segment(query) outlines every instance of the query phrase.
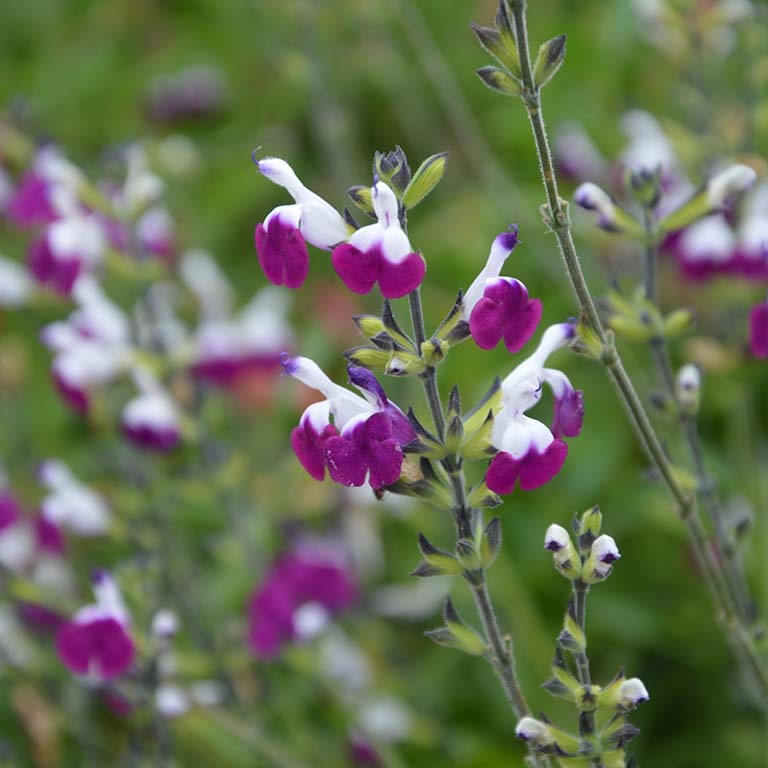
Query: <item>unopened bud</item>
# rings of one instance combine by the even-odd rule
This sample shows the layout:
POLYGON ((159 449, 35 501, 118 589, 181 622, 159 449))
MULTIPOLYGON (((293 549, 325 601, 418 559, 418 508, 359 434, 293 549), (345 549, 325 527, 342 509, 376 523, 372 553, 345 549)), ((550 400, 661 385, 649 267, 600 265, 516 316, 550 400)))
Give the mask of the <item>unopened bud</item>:
POLYGON ((639 704, 648 701, 650 697, 648 692, 642 681, 638 678, 631 678, 621 683, 618 690, 618 703, 625 709, 631 709, 635 707, 639 704))
POLYGON ((717 173, 709 179, 706 188, 707 201, 712 209, 722 208, 730 196, 744 192, 755 183, 757 176, 756 172, 749 166, 742 164, 734 164, 717 173))
POLYGON ((604 534, 596 539, 592 545, 590 554, 584 566, 584 581, 589 584, 598 582, 607 578, 610 574, 612 570, 612 563, 621 557, 620 553, 614 540, 611 536, 604 534))
POLYGON ((558 552, 567 547, 570 542, 570 538, 566 529, 561 526, 556 524, 552 524, 548 528, 545 535, 545 548, 553 552, 558 552))
POLYGON ((687 364, 680 369, 677 375, 675 391, 677 400, 681 410, 685 415, 694 415, 698 412, 700 401, 701 377, 701 371, 695 364, 687 364))
POLYGON ((528 742, 537 747, 544 747, 551 746, 554 742, 554 737, 551 732, 548 725, 531 717, 524 717, 518 723, 515 730, 516 736, 522 740, 528 742))
POLYGON ((557 524, 553 524, 546 530, 544 547, 553 553, 553 559, 556 569, 567 578, 572 580, 581 577, 581 561, 566 530, 557 524))

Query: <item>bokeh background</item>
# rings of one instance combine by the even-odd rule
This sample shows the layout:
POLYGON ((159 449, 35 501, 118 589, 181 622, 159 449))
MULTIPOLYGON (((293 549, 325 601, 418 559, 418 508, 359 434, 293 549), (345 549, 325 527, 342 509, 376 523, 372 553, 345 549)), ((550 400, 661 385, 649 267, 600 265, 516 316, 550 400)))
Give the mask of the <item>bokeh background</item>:
MULTIPOLYGON (((430 270, 422 293, 432 328, 484 262, 490 241, 512 221, 520 226, 521 242, 507 268, 544 300, 546 322, 557 322, 576 311, 556 250, 537 213, 543 199, 527 122, 521 106, 484 88, 473 71, 488 62, 469 31, 469 21, 491 22, 496 8, 487 0, 250 0, 38 0, 0 8, 0 106, 31 139, 54 138, 82 167, 97 173, 122 143, 146 139, 162 158, 169 136, 186 136, 182 161, 167 164, 168 197, 183 245, 210 249, 232 278, 243 301, 265 283, 252 248, 253 226, 285 195, 260 177, 249 158, 253 149, 288 159, 311 187, 340 207, 350 185, 369 183, 372 152, 402 145, 414 166, 432 152, 451 150, 444 183, 409 218, 411 240, 425 253, 430 270), (211 108, 186 117, 164 112, 158 88, 191 67, 204 69, 214 96, 211 108)), ((209 416, 221 439, 236 449, 237 531, 212 489, 203 459, 192 449, 167 471, 173 480, 153 500, 165 514, 168 552, 183 574, 167 598, 190 601, 210 636, 209 658, 219 652, 235 666, 243 686, 239 718, 254 728, 239 738, 213 724, 174 724, 177 765, 289 765, 255 744, 261 737, 284 747, 298 766, 350 766, 345 740, 350 716, 306 648, 266 666, 250 659, 243 640, 244 602, 288 529, 302 525, 317 530, 364 527, 382 558, 363 572, 364 597, 341 625, 373 660, 376 684, 407 710, 408 728, 387 750, 388 765, 480 767, 522 764, 523 752, 499 687, 486 664, 427 642, 421 632, 437 624, 439 596, 411 593, 417 530, 446 546, 453 540, 450 521, 428 506, 353 502, 303 474, 286 442, 297 413, 297 388, 282 380, 266 409, 258 392, 215 403, 209 416), (382 616, 383 585, 398 586, 395 616, 382 616)), ((593 677, 607 681, 621 665, 646 683, 652 699, 632 717, 643 733, 634 744, 643 765, 698 768, 765 765, 765 726, 735 669, 671 500, 649 471, 602 369, 574 356, 561 363, 585 394, 586 425, 558 479, 534 494, 514 493, 500 510, 506 539, 490 580, 504 623, 514 634, 519 673, 534 710, 570 717, 543 689, 568 589, 541 548, 545 529, 598 502, 624 556, 609 581, 592 592, 588 620, 593 677)), ((568 33, 567 63, 544 93, 545 114, 553 136, 576 121, 611 159, 625 142, 618 121, 632 107, 656 114, 678 143, 692 178, 698 179, 712 157, 754 158, 767 147, 765 15, 733 26, 727 54, 698 21, 714 1, 658 3, 684 9, 670 42, 627 0, 538 0, 529 4, 533 41, 568 33)), ((746 314, 766 287, 738 281, 685 282, 672 262, 662 269, 663 301, 697 308, 697 330, 672 349, 677 364, 694 358, 705 370, 702 421, 706 456, 729 503, 754 512, 743 556, 757 597, 765 608, 768 482, 768 366, 748 358, 746 314)), ((32 477, 37 460, 61 455, 107 492, 118 510, 148 504, 146 493, 119 477, 120 453, 110 435, 75 420, 49 387, 48 355, 35 341, 37 329, 54 314, 46 309, 1 318, 0 458, 19 478, 32 477)), ((33 672, 4 667, 0 702, 0 753, 9 765, 140 765, 118 756, 127 738, 121 722, 69 686, 53 656, 33 672)), ((343 379, 342 350, 359 342, 349 314, 376 309, 374 299, 346 295, 323 254, 313 255, 311 280, 296 294, 292 315, 297 348, 343 379)), ((599 295, 614 281, 637 282, 642 255, 593 229, 587 217, 575 214, 577 237, 588 277, 599 295)), ((484 353, 468 344, 456 350, 440 371, 441 382, 459 381, 467 404, 513 364, 504 349, 484 353)), ((657 386, 646 351, 627 347, 628 364, 646 396, 657 386)), ((415 381, 388 381, 394 398, 425 413, 415 381)), ((116 561, 136 555, 132 543, 119 538, 98 556, 116 561)), ((23 259, 25 239, 3 229, 0 251, 23 259)), ((181 638, 190 667, 206 661, 191 632, 181 638)), ((150 577, 133 585, 132 598, 157 603, 150 577)), ((673 425, 658 420, 671 451, 678 451, 673 425)), ((466 594, 456 585, 457 602, 470 615, 466 594)))

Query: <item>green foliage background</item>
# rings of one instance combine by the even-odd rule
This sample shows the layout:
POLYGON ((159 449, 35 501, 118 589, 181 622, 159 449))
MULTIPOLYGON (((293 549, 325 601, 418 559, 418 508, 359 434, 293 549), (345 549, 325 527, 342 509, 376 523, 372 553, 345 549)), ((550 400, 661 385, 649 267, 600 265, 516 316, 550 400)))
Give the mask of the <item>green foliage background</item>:
MULTIPOLYGON (((186 245, 203 245, 222 260, 244 299, 265 283, 252 248, 253 226, 284 194, 260 178, 249 160, 253 148, 288 159, 310 186, 341 207, 347 186, 369 182, 371 152, 401 144, 415 165, 432 152, 451 150, 448 174, 439 188, 410 218, 410 236, 429 261, 424 303, 433 327, 484 262, 491 238, 514 220, 523 240, 507 267, 544 301, 546 322, 556 322, 576 312, 553 242, 545 233, 536 210, 543 199, 526 118, 520 105, 486 90, 473 73, 487 61, 467 25, 494 18, 493 2, 452 0, 164 0, 37 0, 0 7, 0 102, 20 115, 31 133, 55 138, 84 167, 98 169, 107 147, 141 137, 162 138, 170 129, 149 123, 143 105, 152 78, 195 64, 214 65, 227 77, 227 106, 218 117, 174 127, 197 142, 203 162, 195 174, 171 184, 170 200, 186 245)), ((572 357, 562 363, 585 394, 586 425, 557 481, 531 495, 516 492, 501 509, 506 540, 490 581, 505 624, 514 634, 519 672, 535 711, 562 712, 538 686, 546 675, 568 590, 541 548, 545 527, 599 502, 624 555, 608 583, 592 591, 588 620, 593 675, 604 682, 621 666, 645 681, 652 698, 632 719, 644 731, 635 744, 643 765, 682 768, 757 766, 765 759, 764 723, 745 697, 671 500, 649 473, 623 412, 601 369, 572 357)), ((760 123, 760 80, 753 70, 767 65, 747 28, 742 49, 724 61, 705 52, 692 61, 648 45, 627 0, 537 0, 530 3, 530 31, 536 41, 567 32, 567 63, 543 95, 551 132, 568 121, 579 121, 610 158, 623 144, 617 121, 628 108, 643 108, 679 126, 694 178, 712 148, 733 157, 766 148, 767 131, 760 123)), ((690 340, 674 349, 678 363, 697 351, 706 371, 702 424, 707 457, 727 497, 745 496, 759 511, 744 557, 756 592, 764 606, 768 448, 766 434, 768 368, 745 355, 746 313, 762 289, 746 284, 685 285, 669 264, 663 272, 665 302, 697 306, 701 322, 690 340)), ((345 622, 347 631, 377 657, 384 685, 406 701, 418 720, 416 735, 398 748, 400 765, 476 767, 520 765, 523 753, 497 682, 480 661, 432 645, 420 634, 436 622, 401 623, 369 617, 364 606, 345 622)), ((272 412, 250 414, 243 429, 222 436, 237 445, 251 468, 248 527, 266 548, 252 560, 229 559, 229 538, 202 562, 194 592, 224 647, 239 631, 221 616, 238 614, 286 520, 304 517, 316 523, 332 516, 334 496, 317 490, 290 457, 286 437, 296 414, 288 392, 272 412)), ((3 318, 4 343, 20 347, 28 365, 23 396, 3 395, 0 457, 30 471, 43 456, 60 454, 105 482, 130 507, 130 491, 120 491, 94 436, 65 414, 48 385, 47 356, 34 341, 37 318, 3 318)), ((256 673, 268 683, 252 715, 269 736, 317 766, 343 766, 343 716, 328 705, 330 694, 302 673, 302 658, 256 673)), ((299 349, 343 377, 342 349, 356 343, 353 326, 334 339, 317 328, 315 295, 335 284, 326 256, 314 253, 311 282, 301 289, 294 312, 299 349)), ((176 559, 194 558, 204 537, 221 524, 222 510, 182 472, 177 487, 163 492, 176 559)), ((405 517, 382 516, 387 581, 404 582, 417 561, 415 534, 420 529, 438 544, 451 542, 451 523, 426 506, 405 517)), ((630 286, 638 278, 640 255, 595 232, 575 213, 585 270, 599 294, 607 290, 609 273, 630 286)), ((514 363, 503 349, 485 353, 467 344, 455 351, 439 372, 444 391, 456 379, 468 403, 514 363)), ((32 765, 33 753, 9 689, 0 695, 0 737, 32 765)), ((221 735, 199 742, 203 728, 179 726, 180 765, 202 765, 200 757, 221 735)), ((655 384, 645 350, 628 350, 629 364, 646 394, 655 384)), ((392 382, 391 392, 424 412, 416 382, 392 382)), ((64 750, 61 765, 105 764, 83 758, 73 740, 64 750)), ((22 257, 23 241, 4 232, 0 250, 22 257)), ((52 699, 63 722, 80 716, 71 701, 52 699)), ((661 423, 671 449, 677 450, 672 427, 661 423)), ((252 676, 254 664, 245 658, 235 662, 252 676)), ((233 423, 223 405, 215 423, 233 423)), ((376 309, 371 296, 356 309, 376 309)))

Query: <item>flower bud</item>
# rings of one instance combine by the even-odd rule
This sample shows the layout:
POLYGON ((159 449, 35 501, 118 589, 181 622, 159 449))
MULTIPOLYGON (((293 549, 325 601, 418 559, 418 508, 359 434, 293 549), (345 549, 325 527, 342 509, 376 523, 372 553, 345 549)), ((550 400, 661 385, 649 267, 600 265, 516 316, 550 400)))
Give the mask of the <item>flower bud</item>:
POLYGON ((698 412, 700 400, 701 376, 700 368, 693 364, 687 364, 680 369, 677 375, 675 390, 678 403, 682 412, 686 415, 692 416, 698 412))
POLYGON ((584 566, 584 581, 589 584, 598 582, 607 578, 613 569, 611 563, 620 558, 621 556, 614 540, 611 536, 604 534, 596 539, 592 545, 590 554, 584 566))
POLYGON ((640 234, 640 228, 636 221, 620 207, 614 204, 611 198, 602 188, 591 182, 587 182, 580 185, 574 193, 574 202, 584 209, 597 212, 598 218, 597 222, 599 227, 609 232, 616 233, 622 232, 634 235, 640 234))
POLYGON ((403 205, 407 208, 412 208, 419 204, 423 199, 433 191, 443 177, 446 168, 449 152, 443 152, 428 157, 419 167, 414 174, 403 194, 403 205))
POLYGON ((706 188, 706 194, 710 207, 714 209, 723 207, 728 197, 744 192, 752 186, 756 180, 758 174, 750 167, 743 164, 734 164, 717 173, 709 179, 706 188))
POLYGON ((162 638, 169 638, 175 635, 179 629, 179 620, 176 614, 172 611, 168 609, 161 609, 155 613, 152 619, 151 626, 152 633, 155 637, 162 638))
POLYGON ((522 740, 528 742, 537 747, 544 747, 551 746, 554 742, 554 738, 548 725, 531 717, 524 717, 518 723, 515 730, 516 736, 522 740))
POLYGON ((544 43, 540 46, 534 68, 534 80, 537 86, 542 87, 548 83, 556 73, 564 61, 566 50, 566 35, 560 35, 544 43))
POLYGON ((643 682, 638 678, 631 678, 621 683, 618 690, 618 701, 621 706, 626 709, 631 709, 649 700, 649 694, 643 682))
POLYGON ((577 579, 581 574, 581 563, 568 533, 563 527, 553 523, 546 531, 544 547, 553 553, 553 559, 556 569, 568 579, 577 579))

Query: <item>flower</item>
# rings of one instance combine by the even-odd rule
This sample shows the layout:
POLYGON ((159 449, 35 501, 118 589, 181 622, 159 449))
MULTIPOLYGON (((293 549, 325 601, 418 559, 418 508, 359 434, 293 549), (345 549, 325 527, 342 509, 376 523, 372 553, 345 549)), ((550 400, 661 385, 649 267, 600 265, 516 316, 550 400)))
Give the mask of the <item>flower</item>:
POLYGON ((535 352, 508 375, 501 384, 501 407, 495 414, 490 443, 499 451, 493 459, 486 474, 486 483, 492 491, 502 494, 511 493, 518 483, 523 490, 532 490, 550 481, 559 471, 566 458, 568 448, 562 437, 574 437, 580 433, 583 419, 583 397, 581 392, 574 389, 569 380, 561 371, 543 367, 548 355, 567 344, 574 334, 574 327, 569 322, 551 326, 546 330, 535 352), (524 414, 540 400, 543 381, 549 385, 555 397, 554 416, 551 428, 524 414))
POLYGON ((35 540, 33 531, 23 518, 21 504, 9 491, 2 489, 0 493, 0 564, 14 572, 22 571, 29 566, 34 555, 35 547, 35 540))
POLYGON ((631 678, 622 682, 618 690, 618 703, 625 709, 631 709, 635 707, 639 704, 648 701, 650 698, 648 691, 642 681, 638 678, 631 678))
POLYGON ((121 419, 123 432, 128 439, 140 448, 162 452, 168 452, 177 447, 181 439, 180 416, 173 400, 169 394, 153 376, 145 371, 136 368, 133 372, 135 382, 140 391, 138 396, 128 401, 122 411, 121 419))
POLYGON ((516 225, 512 225, 509 231, 500 234, 493 242, 487 263, 467 291, 463 299, 463 316, 468 319, 470 332, 477 345, 484 349, 493 349, 503 337, 507 350, 513 353, 519 351, 530 338, 538 325, 543 310, 540 299, 529 299, 528 292, 524 284, 515 278, 499 277, 502 266, 518 242, 516 225))
POLYGON ((80 609, 69 622, 62 625, 57 632, 56 641, 57 652, 62 662, 69 670, 78 675, 92 675, 103 682, 124 674, 132 666, 135 656, 135 645, 129 633, 130 618, 117 585, 105 571, 97 571, 92 578, 92 588, 97 601, 80 609))
POLYGON ((182 278, 200 303, 202 320, 195 333, 192 371, 198 378, 225 387, 235 386, 244 375, 255 372, 271 374, 280 368, 281 352, 293 345, 292 331, 288 322, 289 299, 284 292, 272 287, 263 288, 237 314, 233 313, 233 289, 212 257, 201 251, 187 253, 181 260, 180 270, 182 278))
POLYGON ((91 389, 109 382, 124 370, 130 358, 130 323, 123 311, 104 294, 96 280, 91 275, 84 275, 78 279, 73 288, 73 297, 80 307, 64 322, 55 322, 42 329, 41 338, 44 344, 55 352, 52 370, 55 385, 65 402, 77 412, 84 413, 89 409, 91 389))
POLYGON ((419 253, 413 252, 408 237, 400 225, 397 196, 385 182, 377 181, 372 188, 372 202, 378 221, 354 232, 347 242, 337 246, 332 253, 333 266, 340 278, 351 291, 360 294, 368 294, 377 281, 383 297, 391 299, 404 296, 420 286, 426 270, 424 259, 419 253))
POLYGON ((82 177, 80 170, 63 157, 55 147, 48 146, 41 149, 37 154, 31 168, 23 176, 20 183, 7 202, 6 213, 11 222, 20 228, 29 228, 41 225, 46 225, 58 218, 60 214, 54 202, 54 197, 57 191, 63 188, 74 192, 82 177))
POLYGON ((68 528, 80 536, 95 536, 104 534, 108 528, 110 520, 109 508, 101 495, 78 480, 63 462, 55 460, 47 460, 41 466, 39 472, 40 481, 50 492, 41 503, 42 514, 45 519, 57 526, 68 528))
POLYGON ((312 360, 304 357, 284 359, 284 367, 288 374, 324 394, 327 400, 310 405, 302 414, 299 425, 292 431, 291 444, 299 460, 310 475, 318 480, 324 480, 326 467, 333 480, 347 486, 360 486, 368 481, 372 488, 378 489, 399 480, 403 459, 403 448, 417 437, 407 417, 397 406, 390 402, 376 378, 365 368, 352 365, 348 366, 349 381, 361 391, 362 397, 332 382, 312 360))
MULTIPOLYGON (((251 599, 249 606, 249 646, 256 656, 263 659, 273 659, 286 644, 302 639, 301 630, 307 630, 307 618, 311 613, 316 618, 336 615, 353 603, 359 594, 354 577, 341 553, 327 541, 309 540, 301 543, 279 557, 268 570, 262 582, 251 599)), ((315 634, 320 626, 314 620, 309 635, 315 634)))
POLYGON ((751 311, 750 316, 750 345, 752 353, 756 358, 763 359, 768 358, 768 299, 756 305, 751 311))
POLYGON ((279 206, 271 211, 263 221, 256 226, 254 238, 260 264, 268 280, 276 285, 285 285, 290 288, 296 288, 302 285, 307 275, 309 266, 308 243, 324 250, 330 250, 348 237, 348 228, 340 214, 329 204, 302 184, 289 164, 280 158, 266 158, 255 163, 265 177, 286 189, 295 200, 295 204, 279 206))

